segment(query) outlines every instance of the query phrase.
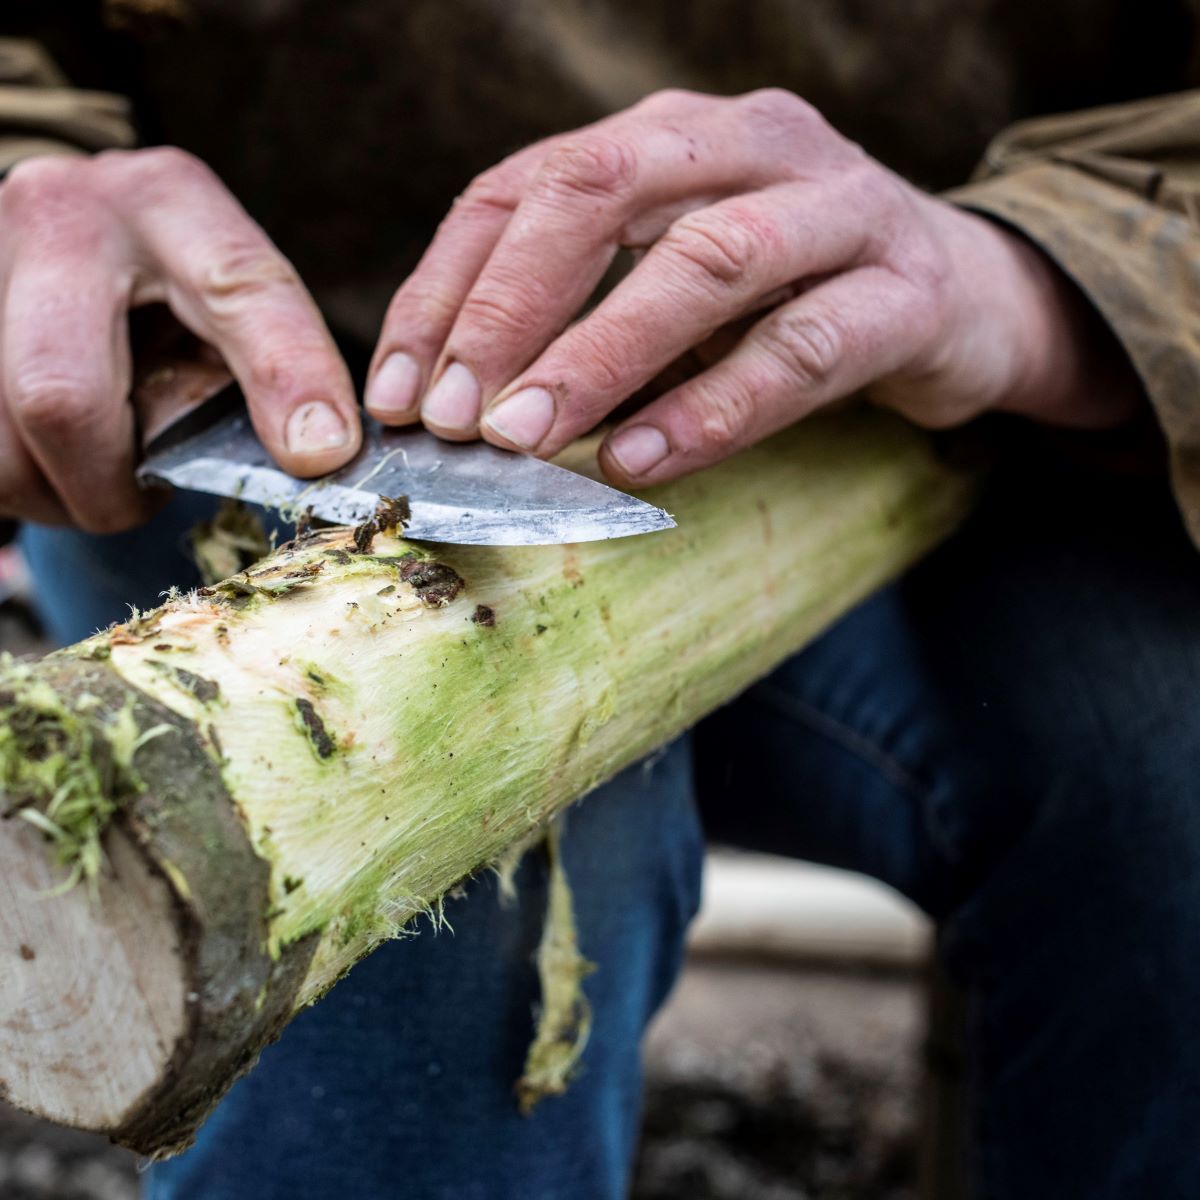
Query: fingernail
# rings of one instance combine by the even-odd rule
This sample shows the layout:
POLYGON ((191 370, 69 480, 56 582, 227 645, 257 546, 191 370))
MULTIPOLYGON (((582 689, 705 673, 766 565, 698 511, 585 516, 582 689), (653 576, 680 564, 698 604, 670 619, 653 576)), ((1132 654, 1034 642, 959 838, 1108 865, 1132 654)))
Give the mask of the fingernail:
POLYGON ((631 478, 644 475, 669 454, 669 443, 661 431, 655 427, 646 425, 634 425, 618 432, 608 442, 608 452, 625 474, 631 478))
POLYGON ((421 372, 418 363, 408 353, 394 352, 385 359, 369 385, 365 399, 366 407, 379 417, 385 419, 410 413, 418 403, 421 372))
POLYGON ((481 396, 480 387, 473 373, 463 364, 455 362, 448 365, 434 386, 425 398, 422 407, 422 415, 433 424, 454 430, 469 430, 478 420, 481 396))
POLYGON ((335 407, 325 401, 315 401, 306 404, 295 410, 288 419, 285 434, 287 449, 294 454, 308 454, 337 448, 347 444, 350 436, 346 421, 335 407))
POLYGON ((529 387, 516 392, 488 411, 484 418, 484 423, 508 441, 525 449, 532 450, 546 437, 553 423, 555 412, 555 400, 547 389, 539 387, 529 387))

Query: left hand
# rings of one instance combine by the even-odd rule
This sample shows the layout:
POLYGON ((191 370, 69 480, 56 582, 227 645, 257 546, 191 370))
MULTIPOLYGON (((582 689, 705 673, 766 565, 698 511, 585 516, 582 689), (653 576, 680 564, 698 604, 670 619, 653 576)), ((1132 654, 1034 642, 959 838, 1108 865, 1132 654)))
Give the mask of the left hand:
POLYGON ((477 178, 455 204, 425 255, 389 308, 370 374, 365 404, 377 418, 392 425, 421 420, 444 438, 475 438, 549 457, 589 429, 679 358, 734 322, 758 317, 714 364, 630 416, 607 436, 599 456, 606 475, 624 486, 661 482, 709 464, 861 388, 924 426, 947 426, 997 408, 1071 426, 1103 426, 1120 422, 1136 404, 1135 388, 1102 386, 1093 364, 1097 318, 1069 281, 1029 242, 982 218, 921 192, 867 156, 794 94, 771 90, 730 99, 667 91, 585 129, 530 146, 477 178), (583 320, 570 324, 622 246, 644 252, 634 269, 583 320))

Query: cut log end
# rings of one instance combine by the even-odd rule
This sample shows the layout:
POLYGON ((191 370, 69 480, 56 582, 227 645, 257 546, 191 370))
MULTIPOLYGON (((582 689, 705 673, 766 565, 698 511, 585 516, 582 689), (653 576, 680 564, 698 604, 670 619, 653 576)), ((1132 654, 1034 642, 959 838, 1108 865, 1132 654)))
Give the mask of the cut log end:
POLYGON ((0 689, 11 714, 0 749, 0 777, 8 781, 9 807, 0 824, 0 1098, 58 1123, 101 1132, 145 1155, 161 1156, 189 1144, 200 1119, 291 1015, 312 954, 313 940, 295 942, 279 955, 268 954, 269 865, 257 856, 234 809, 213 756, 194 725, 122 679, 107 663, 60 655, 35 664, 9 664, 0 675, 0 689), (80 747, 87 747, 96 771, 74 771, 80 747), (82 881, 77 871, 90 844, 96 851, 82 881), (75 789, 57 810, 47 792, 62 795, 67 786, 75 789))
POLYGON ((121 828, 113 828, 106 840, 107 867, 92 887, 77 887, 64 895, 48 896, 64 875, 41 845, 44 836, 23 820, 0 820, 0 1097, 43 1118, 69 1126, 116 1134, 145 1108, 148 1097, 161 1087, 188 1038, 186 965, 175 902, 167 885, 121 828), (114 1037, 120 1040, 121 1055, 112 1054, 114 1037))

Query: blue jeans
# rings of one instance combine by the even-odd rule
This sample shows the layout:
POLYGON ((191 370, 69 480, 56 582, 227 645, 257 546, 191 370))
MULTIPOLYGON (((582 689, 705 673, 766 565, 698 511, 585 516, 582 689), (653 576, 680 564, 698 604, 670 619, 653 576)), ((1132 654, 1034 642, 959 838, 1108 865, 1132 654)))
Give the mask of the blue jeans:
MULTIPOLYGON (((982 1200, 1182 1200, 1200 1195, 1200 560, 1186 540, 1162 482, 1104 475, 1030 453, 1000 471, 969 527, 904 579, 852 612, 817 642, 652 763, 629 770, 571 811, 563 856, 577 897, 582 949, 600 968, 585 984, 597 1018, 582 1072, 566 1093, 520 1118, 511 1093, 531 1030, 536 983, 531 963, 544 900, 545 863, 531 854, 519 872, 520 903, 505 909, 486 874, 446 907, 454 931, 387 944, 295 1022, 221 1105, 190 1152, 149 1172, 149 1200, 241 1200, 344 1195, 359 1200, 615 1200, 625 1192, 639 1117, 638 1037, 672 984, 698 894, 703 822, 708 836, 871 872, 911 897, 939 921, 946 966, 969 993, 975 1185, 982 1200)), ((54 632, 73 639, 188 576, 178 544, 197 501, 180 499, 146 531, 107 539, 30 529, 24 538, 54 632)))

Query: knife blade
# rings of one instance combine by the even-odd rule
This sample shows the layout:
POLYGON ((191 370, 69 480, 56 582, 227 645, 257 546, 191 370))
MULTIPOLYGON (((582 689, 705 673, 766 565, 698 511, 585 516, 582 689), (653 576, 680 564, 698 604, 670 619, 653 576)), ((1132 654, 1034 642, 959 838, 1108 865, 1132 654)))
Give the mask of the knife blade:
POLYGON ((316 517, 340 524, 355 525, 372 517, 381 498, 408 500, 412 517, 404 536, 417 540, 486 545, 542 545, 616 538, 672 528, 676 522, 662 509, 544 460, 503 450, 481 441, 458 443, 443 441, 419 426, 387 427, 364 415, 363 447, 349 464, 319 479, 296 479, 276 467, 253 429, 240 388, 231 383, 151 439, 137 472, 138 480, 240 499, 296 514, 310 508, 316 517))

